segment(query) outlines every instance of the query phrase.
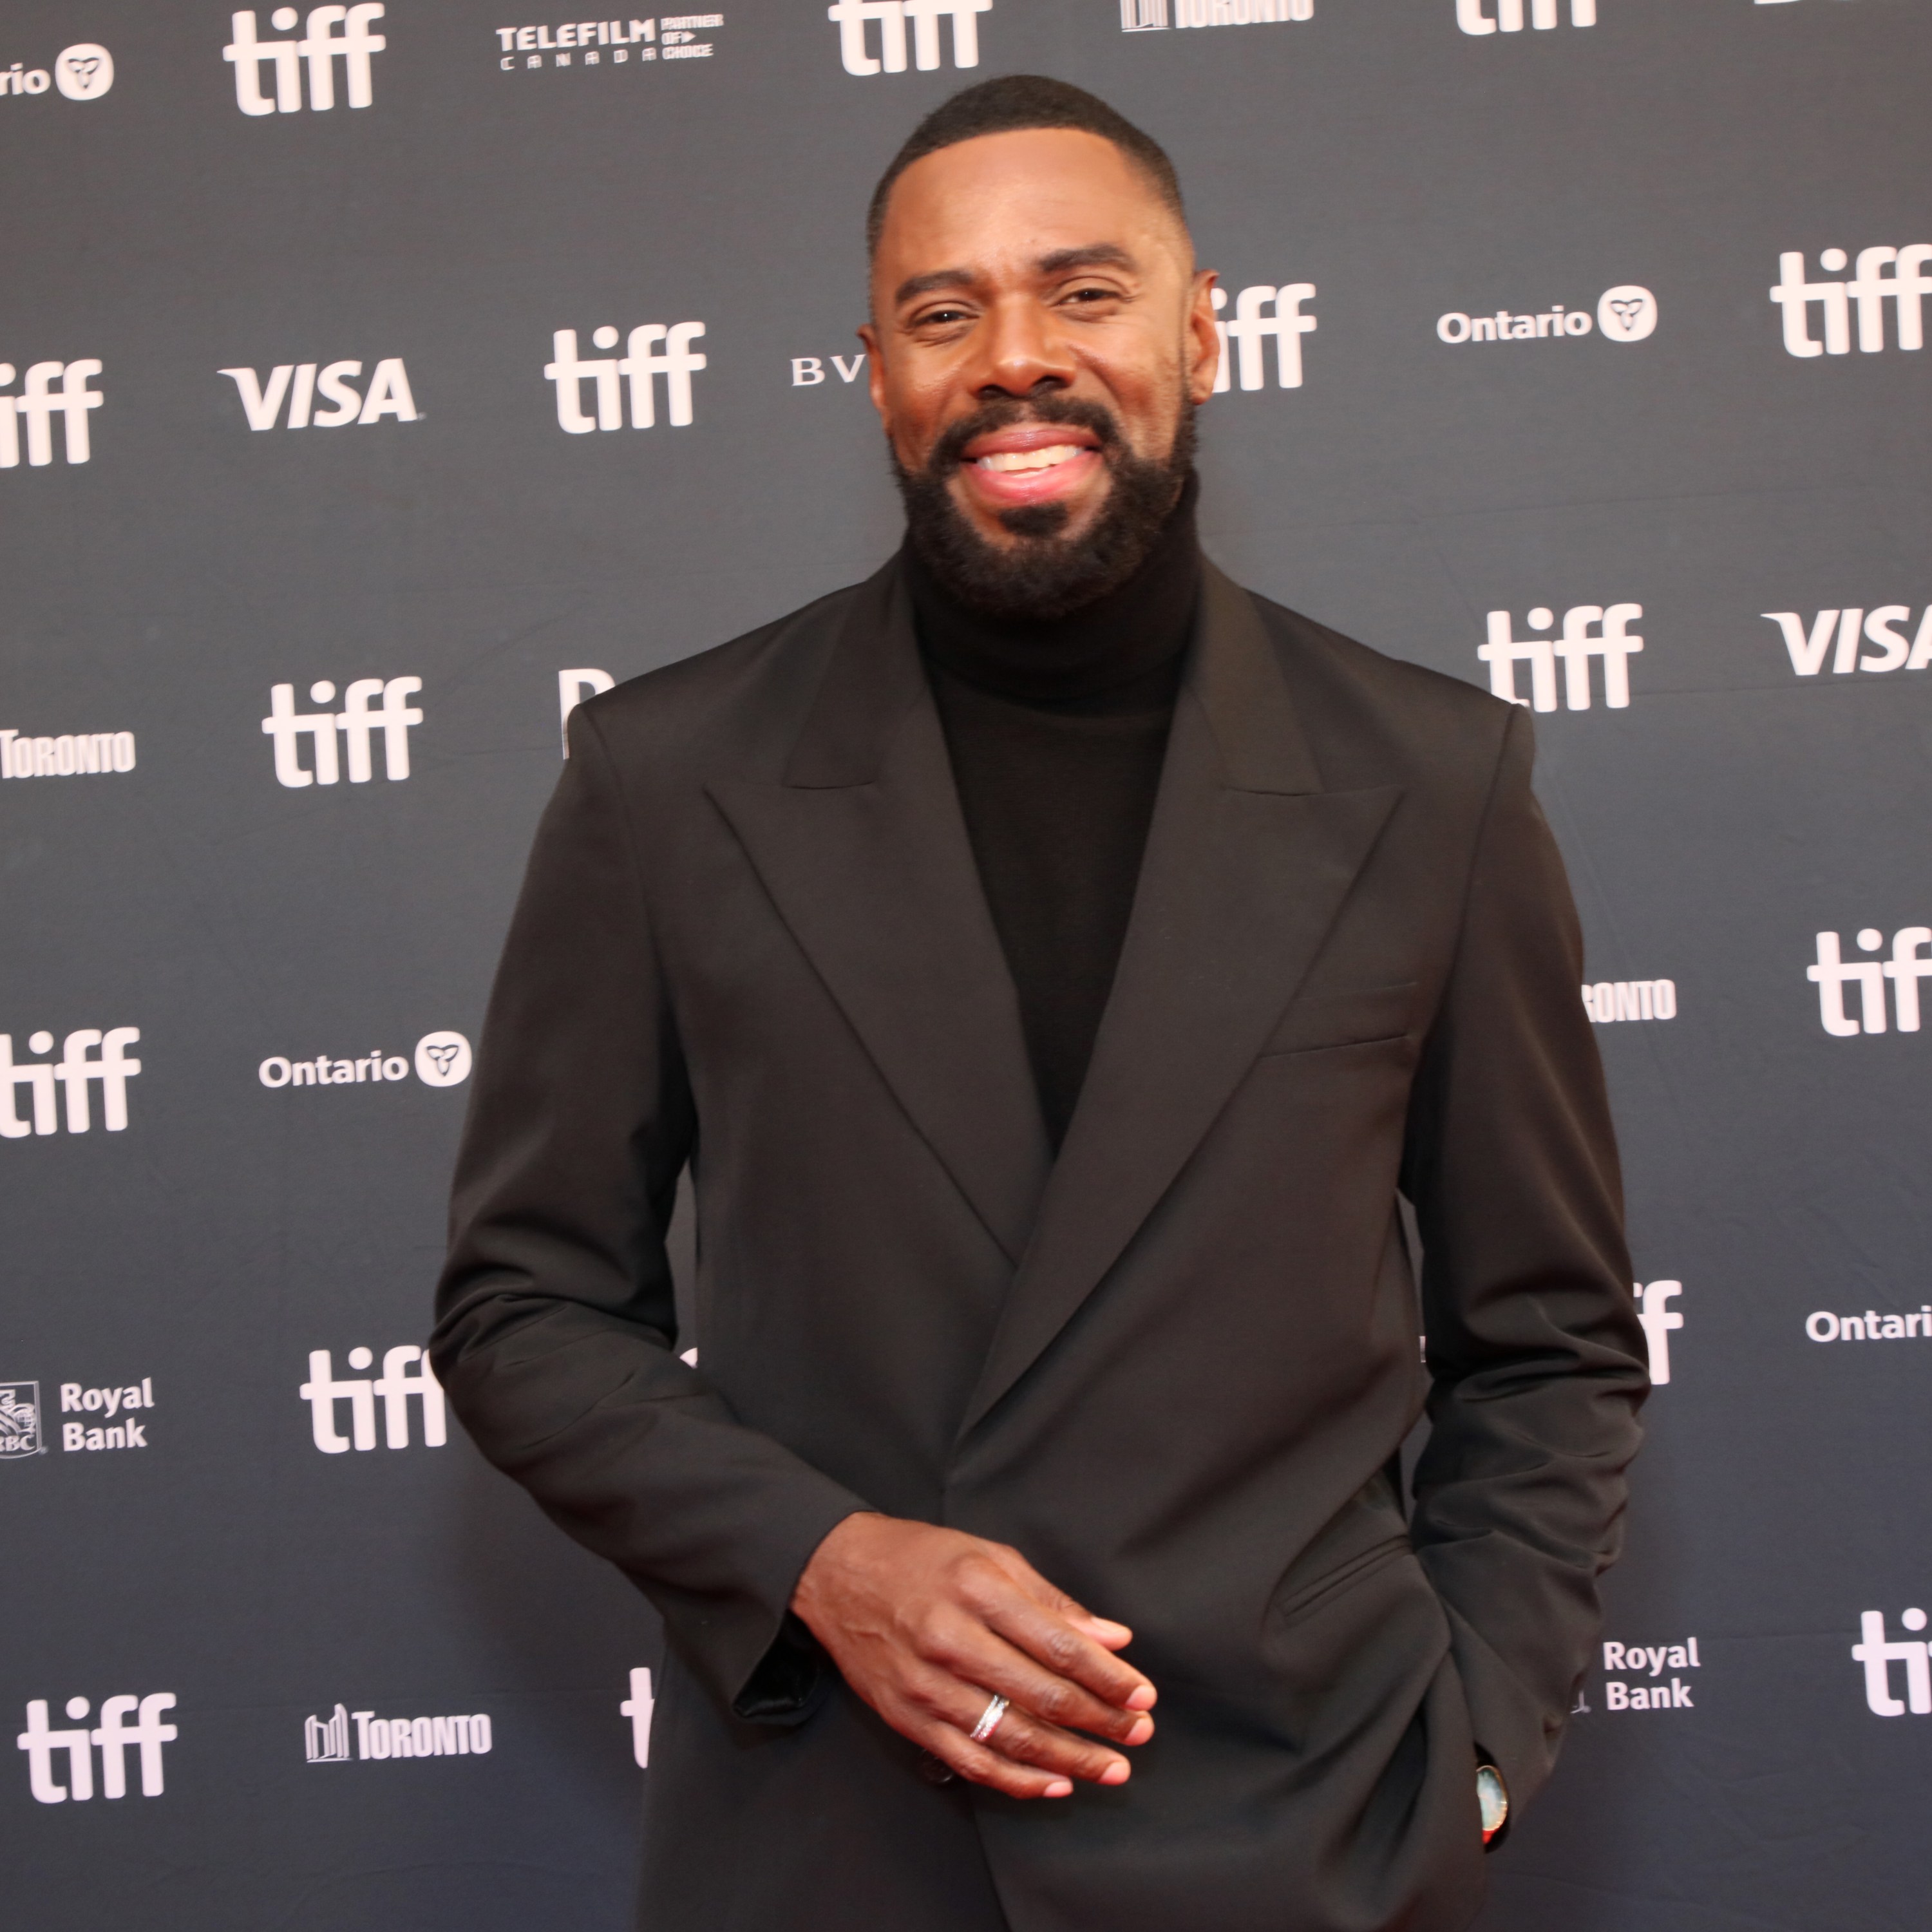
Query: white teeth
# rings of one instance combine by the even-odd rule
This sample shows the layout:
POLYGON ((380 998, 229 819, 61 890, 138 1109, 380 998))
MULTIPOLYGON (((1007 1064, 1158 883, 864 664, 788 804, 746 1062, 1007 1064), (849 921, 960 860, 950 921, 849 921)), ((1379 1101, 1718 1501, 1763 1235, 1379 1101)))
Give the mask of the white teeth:
POLYGON ((997 472, 1040 470, 1064 463, 1082 453, 1081 446, 1066 444, 1047 446, 1029 451, 994 452, 977 460, 981 467, 997 472))

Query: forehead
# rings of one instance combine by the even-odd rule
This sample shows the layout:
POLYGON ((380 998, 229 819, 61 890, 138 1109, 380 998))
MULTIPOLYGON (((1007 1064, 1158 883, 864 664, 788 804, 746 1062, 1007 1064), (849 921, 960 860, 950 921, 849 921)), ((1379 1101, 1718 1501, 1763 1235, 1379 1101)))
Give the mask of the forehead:
POLYGON ((1078 129, 1024 130, 980 136, 938 151, 912 164, 894 184, 886 212, 875 269, 889 284, 939 266, 991 269, 1065 250, 1107 243, 1120 247, 1150 268, 1157 257, 1188 259, 1186 232, 1148 176, 1109 140, 1078 129))

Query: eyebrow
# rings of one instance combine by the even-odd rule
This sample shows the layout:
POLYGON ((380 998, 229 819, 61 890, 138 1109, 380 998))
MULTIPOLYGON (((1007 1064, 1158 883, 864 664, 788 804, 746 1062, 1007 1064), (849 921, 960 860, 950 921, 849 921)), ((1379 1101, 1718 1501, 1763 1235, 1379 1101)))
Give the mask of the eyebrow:
MULTIPOLYGON (((1108 266, 1135 270, 1139 266, 1129 251, 1115 244, 1096 243, 1055 250, 1037 259, 1034 266, 1036 272, 1047 278, 1083 268, 1108 266)), ((976 279, 974 272, 963 266, 930 272, 908 278, 896 288, 893 298, 895 307, 942 289, 958 289, 970 286, 976 279)))

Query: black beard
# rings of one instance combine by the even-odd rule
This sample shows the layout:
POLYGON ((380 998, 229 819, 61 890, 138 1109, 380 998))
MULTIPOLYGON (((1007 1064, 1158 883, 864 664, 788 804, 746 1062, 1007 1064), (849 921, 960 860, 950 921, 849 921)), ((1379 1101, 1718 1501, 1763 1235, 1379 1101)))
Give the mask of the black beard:
POLYGON ((1034 399, 1006 398, 989 402, 940 436, 922 470, 908 470, 888 446, 912 542, 938 583, 954 600, 980 616, 1000 622, 1050 620, 1065 616, 1120 586, 1147 561, 1192 471, 1195 442, 1194 405, 1184 397, 1172 448, 1163 458, 1142 458, 1130 448, 1112 412, 1090 400, 1051 395, 1034 399), (1085 532, 1070 538, 1061 535, 1072 513, 1064 502, 1017 506, 997 513, 999 523, 1021 542, 1003 549, 986 541, 956 505, 948 484, 966 445, 975 438, 1020 422, 1064 422, 1088 429, 1099 440, 1100 454, 1112 474, 1112 488, 1085 532))

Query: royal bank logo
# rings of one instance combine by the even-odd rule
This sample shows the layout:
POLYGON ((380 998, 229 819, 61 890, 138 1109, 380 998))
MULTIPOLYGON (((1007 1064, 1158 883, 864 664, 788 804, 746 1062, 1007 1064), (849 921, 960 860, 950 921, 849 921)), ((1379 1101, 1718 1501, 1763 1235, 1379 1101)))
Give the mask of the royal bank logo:
POLYGON ((493 1724, 488 1714, 474 1713, 448 1716, 384 1718, 370 1709, 350 1711, 340 1701, 328 1717, 308 1716, 304 1720, 304 1741, 306 1762, 318 1764, 489 1754, 494 1746, 493 1724))
MULTIPOLYGON (((1892 1022, 1898 1033, 1917 1033, 1922 1027, 1920 981, 1932 976, 1932 960, 1921 950, 1932 944, 1932 926, 1910 926, 1897 930, 1892 937, 1888 957, 1845 959, 1840 933, 1828 930, 1816 934, 1816 958, 1807 969, 1807 977, 1817 986, 1821 1024, 1827 1034, 1838 1039, 1884 1034, 1888 1030, 1886 984, 1891 982, 1892 1022), (1855 986, 1858 990, 1857 1012, 1848 1010, 1847 991, 1855 986)), ((1886 943, 1881 929, 1868 926, 1856 933, 1856 944, 1862 952, 1876 955, 1886 943)))
POLYGON ((1120 0, 1121 30, 1124 32, 1160 31, 1170 28, 1188 28, 1310 21, 1314 18, 1315 0, 1120 0))
POLYGON ((1594 311, 1555 304, 1546 311, 1515 313, 1501 308, 1492 314, 1474 315, 1460 311, 1446 312, 1438 318, 1435 329, 1439 340, 1448 344, 1576 340, 1598 333, 1612 343, 1629 344, 1647 340, 1657 328, 1660 310, 1654 293, 1640 285, 1622 284, 1606 290, 1600 298, 1594 311))
MULTIPOLYGON (((1895 1641, 1887 1636, 1886 1614, 1881 1610, 1868 1610, 1860 1614, 1861 1640, 1850 1649, 1852 1660, 1862 1666, 1868 1709, 1874 1715, 1891 1718, 1906 1714, 1932 1715, 1932 1661, 1927 1640, 1916 1635, 1895 1641), (1906 1696, 1902 1700, 1894 1694, 1894 1664, 1903 1666, 1906 1696)), ((1928 1616, 1923 1608, 1910 1607, 1900 1612, 1900 1622, 1906 1631, 1920 1634, 1928 1629, 1928 1616)))
MULTIPOLYGON (((646 324, 630 329, 622 356, 581 357, 574 328, 554 332, 552 361, 544 366, 544 376, 554 386, 558 424, 568 434, 618 430, 624 426, 624 403, 627 392, 632 428, 648 430, 657 424, 657 379, 662 377, 666 417, 671 427, 689 426, 694 419, 692 376, 707 368, 707 358, 689 346, 706 333, 704 322, 689 321, 669 325, 646 324), (585 383, 591 384, 591 411, 584 408, 585 383)), ((602 350, 615 349, 620 337, 616 326, 604 324, 592 331, 592 344, 602 350)))
POLYGON ((137 750, 134 734, 129 731, 38 736, 20 731, 17 728, 0 728, 0 781, 48 777, 129 772, 135 768, 137 750))
MULTIPOLYGON (((1600 661, 1602 696, 1606 709, 1628 709, 1630 704, 1629 659, 1645 649, 1645 640, 1628 628, 1644 614, 1641 604, 1627 602, 1605 606, 1574 606, 1564 611, 1560 631, 1555 635, 1515 636, 1510 612, 1491 610, 1486 615, 1487 640, 1476 650, 1477 658, 1488 667, 1492 693, 1507 701, 1546 713, 1558 709, 1557 664, 1562 665, 1562 704, 1570 712, 1593 709, 1592 662, 1600 661), (1528 667, 1530 695, 1520 695, 1516 680, 1518 665, 1528 667)), ((1534 607, 1526 613, 1526 626, 1532 634, 1550 632, 1557 622, 1551 607, 1534 607)))
POLYGON ((550 68, 654 68, 661 62, 709 59, 716 47, 709 34, 725 25, 722 12, 645 18, 497 28, 500 70, 506 72, 550 68))
POLYGON ((90 1730, 83 1721, 91 1709, 90 1700, 76 1696, 66 1700, 64 1713, 76 1729, 52 1728, 48 1700, 32 1700, 26 1706, 26 1728, 16 1738, 17 1748, 27 1756, 30 1790, 36 1802, 46 1804, 91 1801, 95 1796, 93 1751, 98 1748, 100 1756, 100 1795, 111 1801, 126 1797, 129 1790, 126 1754, 131 1746, 138 1754, 140 1791, 144 1798, 159 1797, 165 1790, 164 1746, 178 1737, 177 1726, 164 1721, 161 1714, 177 1706, 173 1694, 154 1694, 144 1696, 127 1694, 110 1696, 100 1706, 99 1726, 90 1730))
MULTIPOLYGON (((310 1406, 311 1432, 315 1448, 326 1454, 372 1451, 377 1446, 376 1403, 382 1404, 383 1441, 390 1450, 407 1449, 411 1442, 410 1402, 413 1397, 419 1406, 423 1446, 436 1448, 447 1444, 445 1396, 424 1349, 417 1345, 400 1345, 385 1351, 380 1376, 371 1378, 364 1372, 339 1378, 334 1375, 332 1350, 311 1350, 308 1355, 309 1378, 299 1387, 299 1397, 310 1406), (338 1426, 343 1404, 347 1404, 350 1428, 346 1436, 338 1426)), ((372 1349, 358 1346, 349 1350, 346 1361, 351 1372, 366 1371, 374 1365, 372 1349)))
POLYGON ((1780 253, 1779 283, 1769 291, 1769 299, 1782 310, 1783 343, 1789 355, 1802 358, 1848 354, 1852 346, 1852 310, 1856 308, 1858 346, 1862 353, 1880 353, 1888 347, 1887 303, 1892 304, 1891 345, 1909 352, 1923 349, 1923 301, 1932 286, 1926 268, 1932 261, 1932 243, 1900 247, 1873 246, 1859 250, 1850 280, 1836 279, 1849 264, 1846 250, 1834 247, 1822 250, 1817 259, 1828 279, 1808 280, 1803 251, 1780 253), (1820 311, 1822 339, 1810 332, 1813 308, 1820 311))
POLYGON ((1606 1641, 1601 1648, 1606 1675, 1604 1688, 1606 1712, 1695 1709, 1692 1684, 1678 1672, 1702 1669, 1698 1640, 1694 1635, 1678 1643, 1645 1646, 1606 1641))
POLYGON ((950 20, 952 64, 960 70, 976 68, 980 60, 977 16, 991 10, 994 0, 833 0, 826 16, 838 28, 841 58, 846 73, 859 77, 904 72, 908 68, 908 24, 910 24, 913 64, 920 71, 931 71, 943 67, 941 20, 950 20), (868 36, 868 28, 876 26, 877 37, 868 36))
POLYGON ((1566 17, 1570 26, 1581 28, 1594 27, 1598 22, 1597 0, 1568 0, 1566 8, 1561 0, 1528 0, 1527 8, 1524 0, 1493 0, 1493 12, 1485 10, 1489 0, 1454 0, 1456 22, 1464 34, 1479 37, 1502 33, 1517 33, 1528 27, 1534 31, 1552 31, 1562 25, 1566 17))
POLYGON ((1932 666, 1932 604, 1928 604, 1910 640, 1901 628, 1912 622, 1912 607, 1895 604, 1872 608, 1823 608, 1814 613, 1808 625, 1798 611, 1763 613, 1766 620, 1777 624, 1795 675, 1809 677, 1820 675, 1828 652, 1832 674, 1845 675, 1857 671, 1882 674, 1902 668, 1916 670, 1932 666))
POLYGON ((44 96, 53 88, 68 100, 86 101, 100 98, 112 88, 115 67, 108 49, 97 44, 75 44, 60 51, 50 70, 16 62, 9 67, 0 67, 0 98, 44 96))
POLYGON ((225 368, 217 373, 234 381, 249 429, 265 432, 280 425, 288 429, 374 424, 388 416, 408 423, 418 419, 404 361, 399 357, 376 361, 365 392, 358 392, 353 386, 365 365, 358 359, 273 366, 265 381, 254 368, 225 368), (326 407, 315 407, 319 396, 326 407))
MULTIPOLYGON (((300 112, 303 106, 302 82, 305 69, 309 110, 328 112, 337 105, 337 62, 340 62, 346 104, 351 109, 368 108, 373 102, 372 57, 386 48, 385 38, 370 32, 370 22, 385 16, 386 7, 366 4, 323 5, 308 10, 301 39, 261 40, 254 9, 238 10, 231 15, 232 41, 223 49, 223 58, 234 66, 237 105, 245 116, 300 112)), ((296 28, 301 17, 294 7, 282 6, 270 14, 270 27, 284 34, 296 28)))
POLYGON ((1607 1024, 1633 1022, 1665 1021, 1674 1018, 1678 1012, 1676 982, 1668 979, 1592 982, 1582 986, 1582 1000, 1587 1013, 1595 1024, 1607 1024))
POLYGON ((270 1089, 392 1083, 407 1081, 412 1069, 417 1078, 428 1086, 442 1088, 460 1084, 470 1076, 473 1057, 470 1042, 460 1032, 442 1029, 423 1036, 409 1058, 374 1048, 368 1054, 336 1058, 322 1054, 307 1060, 276 1054, 267 1057, 257 1066, 260 1084, 270 1089))
POLYGON ((20 1460, 46 1454, 42 1432, 39 1386, 37 1381, 0 1382, 0 1460, 20 1460))
POLYGON ((1312 283, 1299 282, 1282 285, 1252 285, 1242 288, 1234 298, 1232 318, 1219 320, 1228 302, 1227 292, 1216 286, 1211 292, 1220 347, 1214 392, 1228 393, 1237 385, 1246 392, 1268 387, 1267 345, 1273 340, 1275 386, 1292 389, 1304 386, 1304 366, 1300 338, 1317 329, 1318 318, 1303 311, 1302 303, 1314 299, 1317 290, 1312 283))
MULTIPOLYGON (((372 748, 380 734, 384 776, 390 782, 406 782, 411 772, 408 732, 423 722, 423 712, 406 700, 423 688, 422 679, 412 676, 363 678, 350 682, 344 694, 344 711, 296 712, 292 682, 272 686, 270 715, 261 721, 261 730, 272 740, 274 771, 279 784, 292 789, 338 784, 345 761, 350 784, 370 783, 374 773, 372 748), (301 740, 306 736, 311 742, 312 764, 302 763, 301 740), (338 736, 342 740, 344 758, 338 760, 338 736)), ((308 694, 310 703, 326 706, 337 695, 334 682, 323 679, 310 685, 308 694)))
MULTIPOLYGON (((141 1061, 128 1057, 124 1049, 142 1037, 138 1028, 124 1027, 107 1029, 78 1028, 64 1036, 60 1060, 15 1061, 13 1036, 0 1032, 0 1138, 54 1136, 59 1130, 62 1114, 56 1098, 57 1082, 64 1100, 65 1126, 70 1135, 90 1132, 93 1124, 92 1090, 99 1086, 103 1126, 108 1132, 124 1132, 128 1125, 127 1082, 142 1072, 141 1061), (24 1116, 20 1110, 22 1088, 27 1090, 30 1111, 24 1116)), ((45 1029, 29 1034, 26 1044, 31 1054, 46 1054, 53 1049, 54 1035, 45 1029)))
MULTIPOLYGON (((92 459, 88 412, 102 406, 104 396, 87 386, 90 378, 103 374, 99 358, 83 358, 73 362, 41 361, 28 365, 20 395, 0 394, 0 469, 16 468, 21 464, 23 442, 27 466, 43 468, 54 463, 53 417, 62 418, 61 450, 68 465, 85 464, 92 459)), ((0 362, 0 393, 11 388, 18 373, 13 363, 0 362)))
POLYGON ((78 1382, 63 1382, 59 1388, 61 1413, 98 1418, 95 1421, 62 1421, 62 1443, 64 1451, 92 1453, 147 1448, 146 1423, 134 1416, 134 1411, 152 1411, 155 1403, 152 1376, 135 1384, 91 1388, 78 1382))

